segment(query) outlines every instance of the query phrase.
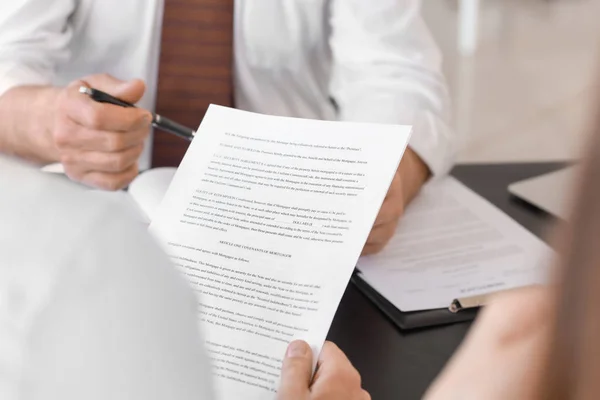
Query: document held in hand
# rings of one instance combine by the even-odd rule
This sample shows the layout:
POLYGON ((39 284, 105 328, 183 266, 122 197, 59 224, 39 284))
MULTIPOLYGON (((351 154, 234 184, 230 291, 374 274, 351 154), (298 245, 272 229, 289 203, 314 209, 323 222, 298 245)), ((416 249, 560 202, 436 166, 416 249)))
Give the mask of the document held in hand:
POLYGON ((216 377, 217 398, 222 400, 247 399, 274 399, 279 382, 280 368, 288 343, 296 339, 306 340, 313 349, 315 363, 335 313, 409 140, 411 127, 307 120, 260 115, 211 105, 150 226, 198 295, 200 322, 216 377))

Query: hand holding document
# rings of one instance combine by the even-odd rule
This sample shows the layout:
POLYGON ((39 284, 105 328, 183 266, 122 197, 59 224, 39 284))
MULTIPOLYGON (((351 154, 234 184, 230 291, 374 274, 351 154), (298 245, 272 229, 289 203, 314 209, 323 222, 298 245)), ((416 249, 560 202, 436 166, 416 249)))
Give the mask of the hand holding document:
POLYGON ((167 251, 199 295, 199 317, 217 378, 218 399, 270 399, 275 397, 282 359, 289 341, 302 338, 312 346, 316 360, 344 291, 409 140, 411 127, 316 121, 265 116, 215 106, 211 106, 164 198, 149 229, 160 238, 167 251))

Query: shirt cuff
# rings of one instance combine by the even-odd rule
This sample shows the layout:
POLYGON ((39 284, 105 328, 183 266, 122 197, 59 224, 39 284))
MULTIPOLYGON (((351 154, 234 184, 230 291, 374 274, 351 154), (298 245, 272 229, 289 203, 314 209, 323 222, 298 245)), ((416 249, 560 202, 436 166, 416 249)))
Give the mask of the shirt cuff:
POLYGON ((21 64, 9 63, 0 63, 0 96, 4 95, 6 92, 15 87, 26 85, 48 85, 52 83, 49 77, 34 69, 21 64))
POLYGON ((429 111, 420 111, 415 114, 413 124, 413 131, 409 145, 413 150, 425 163, 428 166, 434 177, 444 176, 450 171, 454 164, 456 157, 458 144, 454 131, 446 123, 429 111))
POLYGON ((457 139, 453 130, 439 116, 428 110, 404 110, 400 112, 384 107, 354 107, 341 115, 340 119, 346 121, 409 125, 413 127, 411 138, 409 144, 412 150, 425 162, 434 177, 446 175, 452 167, 456 157, 457 149, 457 139))

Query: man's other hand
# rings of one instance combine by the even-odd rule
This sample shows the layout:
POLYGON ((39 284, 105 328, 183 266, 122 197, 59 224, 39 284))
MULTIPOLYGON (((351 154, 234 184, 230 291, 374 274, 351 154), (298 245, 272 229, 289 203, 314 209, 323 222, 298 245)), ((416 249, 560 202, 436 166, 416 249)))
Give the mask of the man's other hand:
POLYGON ((430 172, 427 166, 415 152, 408 147, 399 166, 392 183, 362 253, 364 255, 373 254, 382 250, 390 240, 394 234, 400 219, 403 214, 406 207, 418 193, 420 189, 430 176, 430 172))

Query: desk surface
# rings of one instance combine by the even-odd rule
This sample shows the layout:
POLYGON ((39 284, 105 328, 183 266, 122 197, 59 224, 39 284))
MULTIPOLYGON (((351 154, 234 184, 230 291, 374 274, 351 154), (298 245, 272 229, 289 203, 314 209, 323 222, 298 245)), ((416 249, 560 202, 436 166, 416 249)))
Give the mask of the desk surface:
MULTIPOLYGON (((431 328, 406 333, 399 330, 351 284, 345 294, 332 325, 328 339, 334 341, 347 355, 362 375, 364 388, 370 392, 374 400, 399 399, 420 399, 430 384, 446 363, 462 340, 469 328, 471 323, 463 323, 447 326, 431 328)), ((552 171, 565 165, 561 163, 527 164, 466 165, 456 167, 451 173, 469 187, 493 203, 518 222, 539 236, 543 236, 551 221, 547 214, 511 196, 506 189, 510 183, 552 171)))

